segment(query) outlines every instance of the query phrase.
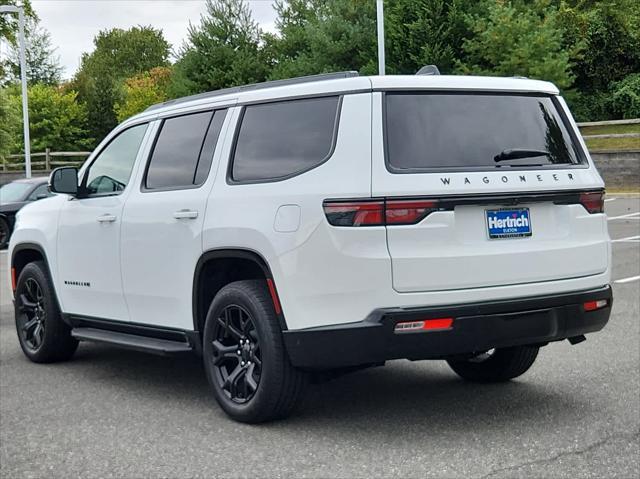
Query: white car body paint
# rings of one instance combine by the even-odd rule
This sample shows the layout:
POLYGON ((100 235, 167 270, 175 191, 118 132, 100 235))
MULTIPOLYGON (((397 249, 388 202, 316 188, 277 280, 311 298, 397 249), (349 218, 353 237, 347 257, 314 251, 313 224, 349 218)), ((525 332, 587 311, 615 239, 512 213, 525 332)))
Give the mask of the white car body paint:
MULTIPOLYGON (((127 187, 118 197, 74 199, 61 195, 33 203, 22 210, 10 243, 9 255, 21 244, 35 243, 45 252, 61 308, 65 313, 188 330, 193 329, 192 289, 195 267, 203 252, 227 248, 244 249, 259 254, 270 267, 289 330, 358 322, 378 308, 450 305, 578 291, 609 284, 611 248, 605 214, 590 214, 580 205, 529 204, 533 229, 532 237, 496 241, 487 239, 483 211, 493 206, 464 206, 431 214, 415 226, 344 228, 330 226, 323 211, 323 201, 332 198, 351 198, 533 193, 604 188, 604 184, 578 133, 577 139, 588 160, 584 168, 511 171, 392 174, 385 168, 381 89, 507 92, 559 94, 551 83, 522 79, 433 76, 389 76, 352 78, 261 89, 171 104, 141 114, 120 125, 97 149, 80 172, 80 176, 110 138, 127 127, 144 121, 150 124, 127 187), (242 104, 332 94, 343 95, 335 148, 328 161, 302 174, 281 181, 235 185, 226 178, 242 104), (200 188, 142 193, 140 188, 147 157, 158 129, 158 119, 220 106, 229 107, 208 178, 200 188), (96 222, 99 215, 114 214, 116 221, 105 224, 96 222), (175 218, 174 212, 195 212, 195 218, 175 218), (64 281, 92 284, 88 288, 69 284, 64 281)), ((559 99, 574 132, 578 130, 563 100, 559 99)))

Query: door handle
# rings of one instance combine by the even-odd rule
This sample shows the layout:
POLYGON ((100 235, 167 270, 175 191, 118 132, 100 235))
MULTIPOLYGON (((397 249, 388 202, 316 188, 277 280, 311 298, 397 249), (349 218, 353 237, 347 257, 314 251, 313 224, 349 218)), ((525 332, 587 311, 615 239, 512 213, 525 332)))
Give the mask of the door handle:
POLYGON ((183 209, 184 210, 180 210, 173 213, 173 217, 176 219, 196 219, 198 216, 198 211, 183 209))
POLYGON ((109 214, 105 214, 100 216, 96 220, 101 223, 106 223, 115 222, 116 220, 116 216, 114 215, 109 214))

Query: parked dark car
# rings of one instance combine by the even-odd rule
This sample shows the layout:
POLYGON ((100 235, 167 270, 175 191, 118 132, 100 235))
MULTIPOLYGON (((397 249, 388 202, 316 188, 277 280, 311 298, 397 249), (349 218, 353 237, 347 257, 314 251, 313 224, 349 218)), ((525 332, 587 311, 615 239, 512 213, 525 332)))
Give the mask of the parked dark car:
POLYGON ((50 196, 52 195, 48 190, 48 178, 43 177, 38 178, 24 179, 16 180, 0 187, 0 249, 5 248, 9 241, 14 224, 16 214, 22 207, 31 202, 50 196))

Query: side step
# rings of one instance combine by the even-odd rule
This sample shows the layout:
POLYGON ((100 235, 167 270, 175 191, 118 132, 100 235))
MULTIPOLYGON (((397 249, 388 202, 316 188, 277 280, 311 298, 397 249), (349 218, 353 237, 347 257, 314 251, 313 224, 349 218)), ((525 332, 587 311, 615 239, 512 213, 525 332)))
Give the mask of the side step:
POLYGON ((160 355, 172 355, 181 354, 193 351, 193 347, 186 341, 186 336, 184 342, 143 336, 93 328, 82 327, 72 329, 71 335, 80 341, 89 341, 105 343, 124 348, 160 355))

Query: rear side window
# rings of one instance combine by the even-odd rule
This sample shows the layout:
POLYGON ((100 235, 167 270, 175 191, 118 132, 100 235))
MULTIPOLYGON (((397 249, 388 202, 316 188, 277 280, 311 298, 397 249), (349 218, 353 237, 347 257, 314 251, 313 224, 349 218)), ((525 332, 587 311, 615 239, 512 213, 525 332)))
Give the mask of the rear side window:
POLYGON ((392 172, 407 172, 432 169, 476 169, 542 166, 576 164, 580 162, 580 156, 554 101, 550 96, 532 96, 500 94, 385 93, 386 125, 386 150, 387 165, 392 172))
POLYGON ((322 163, 329 157, 334 144, 339 106, 339 97, 323 97, 247 106, 244 111, 237 139, 232 165, 231 176, 234 181, 259 181, 283 179, 308 170, 322 163))
POLYGON ((204 183, 208 175, 215 148, 227 110, 219 110, 215 112, 210 111, 171 118, 164 120, 153 150, 149 163, 145 181, 145 189, 172 189, 196 186, 204 183))

